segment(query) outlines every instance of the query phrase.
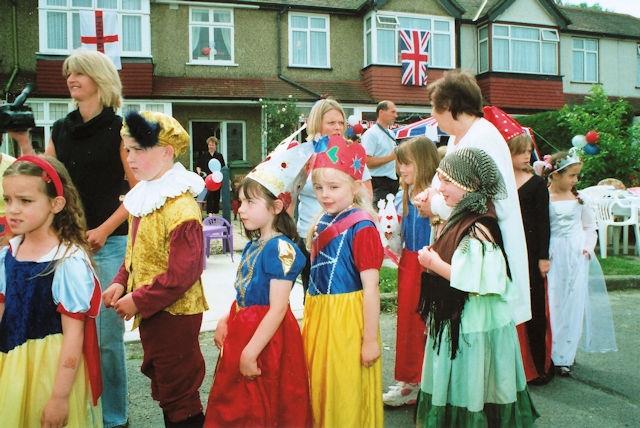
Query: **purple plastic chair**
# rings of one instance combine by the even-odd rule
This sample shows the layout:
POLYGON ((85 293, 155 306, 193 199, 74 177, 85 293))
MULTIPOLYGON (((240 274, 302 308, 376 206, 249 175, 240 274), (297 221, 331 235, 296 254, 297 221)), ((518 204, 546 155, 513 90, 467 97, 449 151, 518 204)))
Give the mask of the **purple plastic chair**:
POLYGON ((222 217, 217 215, 206 216, 203 222, 204 258, 204 263, 206 267, 206 260, 210 253, 210 244, 212 239, 222 239, 222 252, 229 251, 233 263, 233 254, 234 250, 233 243, 233 228, 232 224, 222 217))

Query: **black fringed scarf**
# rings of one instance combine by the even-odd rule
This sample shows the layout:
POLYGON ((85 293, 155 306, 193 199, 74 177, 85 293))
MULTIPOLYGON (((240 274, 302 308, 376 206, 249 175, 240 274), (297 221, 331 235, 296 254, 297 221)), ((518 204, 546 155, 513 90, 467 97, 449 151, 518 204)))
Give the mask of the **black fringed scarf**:
MULTIPOLYGON (((423 272, 421 280, 421 293, 418 311, 428 325, 429 333, 434 339, 434 350, 439 353, 443 334, 445 327, 449 326, 449 338, 451 342, 451 359, 455 359, 459 344, 460 323, 463 310, 468 297, 468 293, 451 287, 449 281, 432 272, 423 272)), ((478 229, 473 226, 478 222, 487 228, 491 237, 485 236, 481 239, 494 241, 500 248, 506 260, 502 238, 498 225, 493 204, 489 201, 487 213, 481 214, 470 212, 458 219, 456 223, 446 228, 442 234, 431 247, 439 254, 442 260, 450 264, 453 254, 464 237, 468 235, 477 236, 478 229)), ((507 273, 510 278, 510 271, 507 263, 507 273)))

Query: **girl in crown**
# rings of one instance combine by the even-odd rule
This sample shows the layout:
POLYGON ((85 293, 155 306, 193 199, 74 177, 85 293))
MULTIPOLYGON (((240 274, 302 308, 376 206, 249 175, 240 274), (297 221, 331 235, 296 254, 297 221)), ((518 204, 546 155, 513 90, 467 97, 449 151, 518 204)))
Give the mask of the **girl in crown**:
MULTIPOLYGON (((286 149, 277 149, 241 182, 239 191, 240 205, 238 213, 251 240, 244 249, 235 282, 237 295, 228 316, 218 322, 214 339, 221 352, 207 406, 206 427, 305 427, 311 425, 308 379, 299 327, 289 305, 289 298, 293 283, 305 265, 305 258, 293 241, 297 238, 295 225, 285 209, 291 201, 290 192, 297 174, 309 157, 301 154, 306 149, 299 145, 286 149)), ((310 154, 312 143, 306 143, 310 154)))
POLYGON ((584 203, 575 188, 583 164, 575 150, 561 152, 540 163, 549 182, 550 205, 549 210, 551 234, 549 249, 551 265, 548 276, 549 309, 552 333, 552 359, 560 376, 569 376, 574 362, 579 342, 586 352, 607 352, 616 350, 614 327, 603 274, 594 252, 595 245, 597 241, 597 227, 592 209, 584 203))
POLYGON ((358 144, 348 145, 341 136, 335 135, 329 138, 324 137, 315 143, 316 158, 313 163, 312 178, 316 196, 324 211, 314 229, 311 245, 311 272, 308 293, 306 298, 303 337, 310 382, 314 426, 323 427, 345 426, 354 427, 382 427, 383 421, 379 325, 379 300, 378 279, 383 257, 382 244, 371 214, 361 207, 361 182, 366 156, 363 148, 358 144))
POLYGON ((415 404, 419 390, 426 333, 425 324, 416 310, 420 295, 420 281, 422 269, 418 262, 418 250, 429 244, 431 231, 429 218, 420 216, 412 200, 416 195, 429 187, 439 162, 439 157, 434 143, 424 136, 403 143, 396 148, 397 162, 403 190, 402 207, 402 238, 404 245, 398 270, 398 301, 396 343, 395 378, 397 383, 391 386, 388 392, 383 395, 384 404, 395 407, 410 404, 415 404))
POLYGON ((420 301, 420 311, 428 325, 429 334, 426 346, 420 395, 418 399, 417 427, 468 426, 532 426, 537 414, 530 400, 523 367, 515 325, 511 315, 510 305, 505 297, 511 275, 493 201, 507 197, 507 191, 501 174, 492 158, 485 152, 476 148, 462 148, 446 156, 441 162, 437 170, 440 181, 439 189, 446 203, 453 211, 433 245, 419 250, 418 261, 426 269, 420 301))

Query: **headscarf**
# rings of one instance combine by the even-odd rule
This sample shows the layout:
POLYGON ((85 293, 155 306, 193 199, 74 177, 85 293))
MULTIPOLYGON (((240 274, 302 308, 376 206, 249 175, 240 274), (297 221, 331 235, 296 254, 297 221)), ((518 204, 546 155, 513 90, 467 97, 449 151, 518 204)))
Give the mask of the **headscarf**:
POLYGON ((488 210, 488 203, 492 200, 505 199, 507 195, 505 184, 501 174, 494 160, 485 152, 476 148, 462 148, 449 154, 441 161, 437 171, 453 184, 467 192, 455 207, 446 224, 443 232, 458 222, 466 213, 485 214, 488 210))

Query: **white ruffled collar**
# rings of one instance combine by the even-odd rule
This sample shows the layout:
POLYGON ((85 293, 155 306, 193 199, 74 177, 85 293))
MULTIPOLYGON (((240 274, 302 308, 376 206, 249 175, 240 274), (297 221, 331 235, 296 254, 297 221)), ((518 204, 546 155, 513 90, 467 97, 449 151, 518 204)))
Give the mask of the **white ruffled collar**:
MULTIPOLYGON (((40 263, 54 261, 66 257, 79 256, 88 260, 88 257, 82 249, 74 244, 69 245, 65 243, 61 243, 52 247, 47 253, 43 255, 37 260, 34 262, 40 263)), ((24 239, 24 235, 17 235, 9 240, 9 249, 14 257, 17 255, 18 250, 24 239)))
POLYGON ((159 178, 151 181, 141 181, 132 189, 126 194, 123 202, 124 206, 130 214, 136 217, 147 215, 163 206, 168 199, 176 197, 188 191, 195 197, 204 189, 204 180, 197 174, 189 171, 180 163, 176 162, 171 169, 159 178))

